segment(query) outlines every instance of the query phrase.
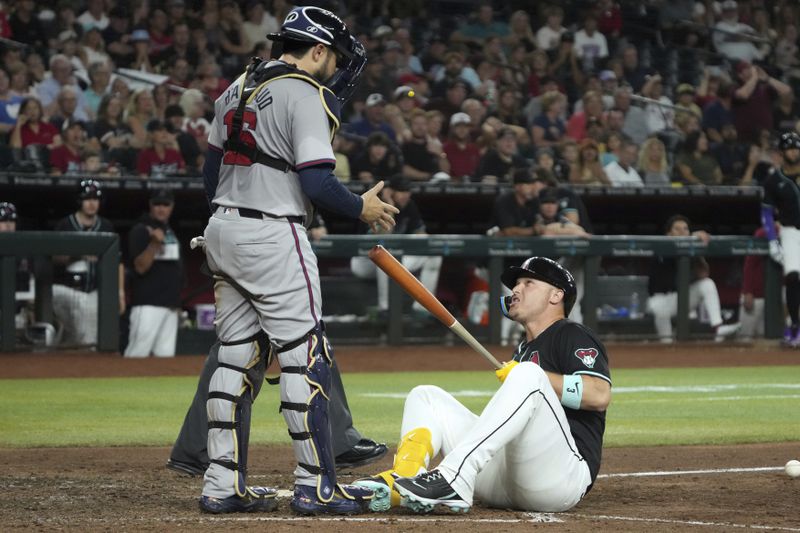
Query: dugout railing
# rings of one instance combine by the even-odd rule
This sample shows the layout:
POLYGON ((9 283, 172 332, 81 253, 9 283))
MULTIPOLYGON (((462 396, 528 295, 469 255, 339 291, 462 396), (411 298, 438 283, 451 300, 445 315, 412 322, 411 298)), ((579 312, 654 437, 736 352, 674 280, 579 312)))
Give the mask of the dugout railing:
MULTIPOLYGON (((587 239, 573 238, 505 238, 465 235, 429 235, 343 236, 333 235, 312 244, 319 258, 343 258, 366 255, 375 244, 382 244, 399 259, 404 255, 437 255, 445 258, 484 259, 488 262, 489 282, 489 342, 495 344, 501 341, 501 314, 498 302, 501 295, 500 277, 507 259, 519 261, 534 255, 583 258, 585 291, 582 302, 583 322, 594 330, 597 326, 597 291, 591 290, 597 284, 602 258, 645 259, 660 256, 673 256, 677 258, 676 278, 678 290, 678 310, 675 335, 678 342, 690 339, 689 291, 691 258, 697 256, 721 258, 741 258, 749 255, 768 256, 768 246, 765 240, 739 236, 715 236, 706 244, 696 237, 680 237, 624 235, 593 236, 587 239)), ((780 266, 767 259, 765 269, 765 337, 772 339, 780 338, 783 328, 780 266)), ((387 340, 388 344, 399 344, 403 341, 402 290, 396 283, 390 283, 387 340)))
MULTIPOLYGON (((15 349, 16 338, 15 323, 15 290, 18 258, 31 258, 35 264, 47 264, 49 257, 61 255, 68 256, 97 256, 98 296, 98 316, 97 349, 101 351, 117 351, 119 340, 119 313, 118 268, 120 257, 119 236, 114 233, 91 233, 21 231, 17 232, 0 232, 0 351, 11 351, 15 349)), ((48 279, 46 266, 45 275, 35 276, 36 291, 35 302, 35 311, 37 318, 45 322, 52 322, 52 279, 48 279)))

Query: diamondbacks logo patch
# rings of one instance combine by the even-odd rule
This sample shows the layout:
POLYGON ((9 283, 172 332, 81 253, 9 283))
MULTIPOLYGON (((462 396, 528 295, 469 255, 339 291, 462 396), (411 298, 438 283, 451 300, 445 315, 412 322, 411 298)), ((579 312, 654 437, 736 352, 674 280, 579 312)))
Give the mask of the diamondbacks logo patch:
POLYGON ((574 355, 582 361, 585 366, 589 368, 593 368, 597 357, 599 353, 596 348, 581 348, 576 350, 574 355))

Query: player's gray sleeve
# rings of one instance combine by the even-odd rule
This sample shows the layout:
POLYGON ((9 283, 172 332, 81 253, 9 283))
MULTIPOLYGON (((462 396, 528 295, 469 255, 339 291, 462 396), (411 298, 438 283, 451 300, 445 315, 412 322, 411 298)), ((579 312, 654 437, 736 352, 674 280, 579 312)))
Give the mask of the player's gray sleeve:
POLYGON ((314 93, 297 101, 292 112, 292 141, 295 158, 295 167, 299 170, 308 167, 328 163, 335 163, 335 158, 331 144, 329 119, 323 107, 322 102, 318 94, 314 93))

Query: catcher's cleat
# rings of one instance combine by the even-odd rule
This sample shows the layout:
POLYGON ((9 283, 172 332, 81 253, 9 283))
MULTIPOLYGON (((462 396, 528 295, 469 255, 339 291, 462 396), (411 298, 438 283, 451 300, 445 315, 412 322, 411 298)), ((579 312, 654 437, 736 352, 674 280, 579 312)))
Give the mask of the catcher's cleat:
POLYGON ((323 502, 318 498, 316 487, 310 486, 296 485, 290 507, 296 513, 307 516, 328 514, 337 515, 352 515, 364 513, 368 508, 369 503, 373 497, 373 492, 367 488, 350 485, 338 485, 333 498, 328 502, 323 502))
POLYGON ((208 465, 178 461, 171 458, 167 460, 165 467, 182 475, 193 477, 203 476, 208 466, 208 465))
POLYGON ((266 487, 246 487, 247 496, 242 497, 235 495, 225 498, 219 498, 202 495, 199 501, 199 507, 202 512, 214 514, 237 513, 268 512, 274 511, 277 507, 277 502, 275 498, 277 493, 277 489, 266 487))
POLYGON ((412 478, 400 478, 395 481, 394 488, 402 498, 401 505, 408 508, 417 513, 429 513, 437 506, 444 506, 455 512, 468 512, 471 506, 458 495, 438 470, 435 469, 412 478))
POLYGON ((388 510, 393 506, 398 506, 400 503, 400 496, 393 488, 395 480, 399 478, 398 474, 393 470, 388 470, 370 477, 359 479, 353 482, 354 485, 368 488, 374 492, 374 497, 369 503, 369 510, 375 512, 383 512, 388 510))
POLYGON ((349 450, 337 456, 335 460, 337 470, 345 468, 351 468, 363 466, 370 464, 380 459, 386 454, 388 449, 386 445, 382 443, 377 443, 372 440, 363 438, 349 450))

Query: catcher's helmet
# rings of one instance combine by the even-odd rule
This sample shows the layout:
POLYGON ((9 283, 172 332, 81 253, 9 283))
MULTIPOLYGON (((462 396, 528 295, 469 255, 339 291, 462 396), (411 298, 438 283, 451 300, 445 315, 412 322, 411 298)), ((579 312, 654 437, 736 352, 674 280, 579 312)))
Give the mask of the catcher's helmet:
POLYGON ((0 222, 12 222, 17 220, 17 212, 16 208, 14 204, 9 202, 0 202, 0 222))
POLYGON ((87 199, 100 199, 102 196, 102 189, 99 181, 90 179, 88 180, 81 180, 79 184, 79 192, 78 196, 81 201, 87 199))
POLYGON ((784 151, 790 149, 800 149, 800 136, 795 132, 786 132, 781 135, 779 141, 779 147, 780 151, 784 151))
POLYGON ((577 289, 575 281, 571 273, 557 262, 546 257, 534 256, 524 261, 521 266, 510 266, 501 276, 502 283, 510 289, 514 287, 519 277, 529 277, 543 281, 565 292, 563 300, 565 316, 568 316, 575 303, 577 295, 577 289))

